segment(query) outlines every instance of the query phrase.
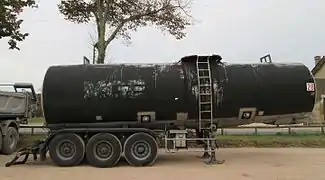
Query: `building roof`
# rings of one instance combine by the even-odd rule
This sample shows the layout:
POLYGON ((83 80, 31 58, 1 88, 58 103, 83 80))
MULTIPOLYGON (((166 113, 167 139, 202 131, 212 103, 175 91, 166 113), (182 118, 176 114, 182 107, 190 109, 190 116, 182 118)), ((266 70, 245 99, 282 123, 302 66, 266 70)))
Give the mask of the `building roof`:
POLYGON ((312 74, 314 75, 322 68, 325 63, 325 56, 322 56, 312 70, 312 74))

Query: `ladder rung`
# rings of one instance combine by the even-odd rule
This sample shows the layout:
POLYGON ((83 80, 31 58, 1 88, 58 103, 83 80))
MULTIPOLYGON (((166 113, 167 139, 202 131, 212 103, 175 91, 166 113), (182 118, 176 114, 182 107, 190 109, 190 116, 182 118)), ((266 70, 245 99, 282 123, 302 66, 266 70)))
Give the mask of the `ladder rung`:
POLYGON ((201 111, 201 113, 211 113, 211 110, 203 110, 205 111, 201 111))
POLYGON ((208 64, 208 61, 199 61, 196 63, 203 64, 208 64))
POLYGON ((209 71, 209 69, 197 69, 200 71, 209 71))
POLYGON ((212 101, 208 102, 208 101, 204 102, 200 102, 200 105, 208 105, 212 104, 212 101))
POLYGON ((209 93, 202 93, 199 95, 204 96, 209 96, 213 94, 209 93))
POLYGON ((200 79, 203 79, 210 78, 210 76, 201 76, 200 79))
POLYGON ((212 95, 212 93, 200 93, 200 95, 206 96, 207 95, 212 95))
POLYGON ((206 105, 207 104, 211 104, 213 102, 211 101, 206 101, 204 102, 200 102, 200 104, 202 104, 206 105))
POLYGON ((198 86, 205 87, 210 87, 210 84, 201 84, 198 86))

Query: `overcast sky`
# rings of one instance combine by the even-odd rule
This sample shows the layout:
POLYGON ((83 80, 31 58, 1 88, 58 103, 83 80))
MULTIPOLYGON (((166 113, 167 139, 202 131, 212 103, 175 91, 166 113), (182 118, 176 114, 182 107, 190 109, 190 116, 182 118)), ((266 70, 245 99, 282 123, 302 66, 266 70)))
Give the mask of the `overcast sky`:
MULTIPOLYGON (((168 34, 164 35, 160 31, 150 27, 141 29, 132 35, 132 44, 128 46, 118 40, 109 46, 107 52, 109 60, 115 63, 120 62, 132 63, 137 62, 176 62, 183 56, 195 54, 203 55, 217 53, 221 55, 225 61, 230 63, 234 62, 251 63, 258 62, 261 56, 270 53, 274 62, 300 62, 313 69, 315 55, 325 55, 325 0, 319 0, 217 0, 198 0, 193 4, 192 15, 199 21, 187 30, 188 34, 185 39, 178 41, 168 34)), ((59 0, 39 0, 39 8, 35 10, 27 10, 23 15, 24 19, 23 30, 29 32, 30 36, 20 45, 21 51, 8 50, 7 40, 0 40, 1 53, 0 62, 0 82, 33 82, 37 89, 41 87, 44 75, 49 66, 61 64, 80 64, 84 55, 91 57, 92 51, 90 34, 94 32, 94 26, 74 24, 64 20, 58 11, 56 4, 60 2, 59 0)))

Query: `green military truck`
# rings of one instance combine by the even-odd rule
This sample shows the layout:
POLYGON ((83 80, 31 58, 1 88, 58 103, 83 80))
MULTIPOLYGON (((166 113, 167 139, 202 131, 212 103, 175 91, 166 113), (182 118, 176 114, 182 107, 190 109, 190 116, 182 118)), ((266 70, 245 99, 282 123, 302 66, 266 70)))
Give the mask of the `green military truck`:
POLYGON ((16 83, 14 84, 0 84, 0 145, 0 153, 2 154, 9 155, 13 153, 17 150, 17 146, 19 139, 19 132, 20 124, 27 124, 27 120, 30 115, 31 111, 33 111, 33 105, 35 105, 37 100, 34 88, 32 84, 28 83, 16 83), (13 91, 2 90, 4 87, 12 87, 13 91))

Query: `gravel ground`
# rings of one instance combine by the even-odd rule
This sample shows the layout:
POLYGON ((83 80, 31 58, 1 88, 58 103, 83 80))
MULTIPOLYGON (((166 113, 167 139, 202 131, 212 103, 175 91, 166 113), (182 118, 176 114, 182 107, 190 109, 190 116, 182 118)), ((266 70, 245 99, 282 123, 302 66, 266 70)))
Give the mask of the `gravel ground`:
MULTIPOLYGON (((203 163, 201 159, 195 157, 201 153, 195 152, 186 152, 171 154, 161 153, 155 165, 151 167, 131 167, 122 161, 116 168, 94 168, 87 165, 81 165, 77 167, 63 168, 54 166, 51 161, 39 162, 33 162, 32 159, 25 165, 20 165, 9 167, 0 167, 0 180, 57 180, 63 179, 90 180, 94 179, 98 180, 102 179, 121 180, 184 180, 188 179, 193 180, 205 180, 226 179, 286 180, 312 180, 325 179, 325 149, 299 148, 267 149, 269 148, 237 148, 235 149, 221 149, 219 152, 219 159, 226 159, 225 164, 219 165, 208 166, 203 163)), ((0 155, 0 163, 3 164, 11 157, 0 155)))

